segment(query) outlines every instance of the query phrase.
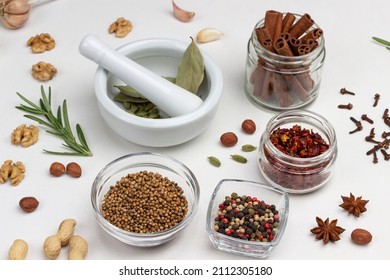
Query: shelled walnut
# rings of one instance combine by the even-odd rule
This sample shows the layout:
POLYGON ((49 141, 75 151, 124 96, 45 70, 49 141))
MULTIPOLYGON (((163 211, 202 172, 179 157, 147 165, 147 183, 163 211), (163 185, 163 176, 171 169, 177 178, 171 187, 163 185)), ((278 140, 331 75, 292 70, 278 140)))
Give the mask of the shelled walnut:
POLYGON ((8 179, 11 174, 12 170, 12 160, 5 160, 3 164, 0 169, 0 183, 5 183, 8 179))
POLYGON ((11 135, 11 143, 17 145, 21 144, 20 145, 24 147, 28 147, 34 144, 38 141, 39 131, 38 127, 31 125, 27 127, 24 123, 16 128, 15 128, 11 135))
POLYGON ((122 17, 119 18, 109 26, 109 30, 108 30, 110 34, 115 33, 116 37, 122 38, 126 36, 132 29, 132 23, 128 20, 122 17))
POLYGON ((57 70, 52 64, 40 61, 32 66, 32 76, 36 79, 40 81, 46 81, 50 80, 54 77, 57 72, 57 70))
POLYGON ((9 178, 11 183, 14 186, 16 186, 24 179, 25 175, 25 167, 23 163, 19 161, 15 162, 17 163, 12 163, 12 160, 5 160, 3 164, 0 169, 0 183, 5 183, 9 178))
POLYGON ((27 42, 27 47, 28 45, 31 49, 33 53, 42 53, 46 51, 52 50, 55 46, 56 44, 55 40, 51 37, 51 35, 47 33, 41 33, 41 34, 31 37, 27 42))

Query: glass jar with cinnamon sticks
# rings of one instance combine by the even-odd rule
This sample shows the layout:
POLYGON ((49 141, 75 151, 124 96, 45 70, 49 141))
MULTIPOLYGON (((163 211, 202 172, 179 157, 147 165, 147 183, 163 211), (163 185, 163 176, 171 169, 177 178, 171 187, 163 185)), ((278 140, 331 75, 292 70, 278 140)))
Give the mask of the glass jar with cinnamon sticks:
POLYGON ((256 104, 275 110, 297 109, 309 104, 318 96, 325 56, 325 42, 322 29, 318 26, 308 14, 301 15, 290 13, 285 13, 269 10, 263 19, 256 24, 248 43, 247 57, 245 73, 245 90, 248 97, 256 104))
POLYGON ((331 177, 334 165, 337 155, 337 141, 335 132, 333 126, 325 118, 318 114, 307 110, 298 109, 294 110, 288 110, 280 113, 271 118, 267 125, 265 130, 261 137, 259 147, 259 165, 261 173, 271 185, 290 193, 307 193, 318 189, 325 185, 331 177))

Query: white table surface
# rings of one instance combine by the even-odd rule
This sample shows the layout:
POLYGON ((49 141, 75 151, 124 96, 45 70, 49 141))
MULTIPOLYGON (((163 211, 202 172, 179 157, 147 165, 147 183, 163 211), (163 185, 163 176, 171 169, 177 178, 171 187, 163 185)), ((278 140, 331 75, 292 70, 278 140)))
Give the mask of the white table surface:
MULTIPOLYGON (((323 188, 313 193, 290 196, 290 214, 284 237, 269 259, 390 259, 390 253, 390 215, 387 208, 390 195, 389 173, 390 162, 385 162, 379 152, 379 164, 373 164, 372 159, 364 153, 373 146, 363 140, 371 127, 365 124, 364 131, 351 135, 347 133, 355 127, 348 117, 360 118, 364 112, 374 119, 377 134, 390 129, 380 120, 384 109, 390 107, 390 86, 389 81, 390 51, 372 42, 371 37, 376 36, 390 40, 390 2, 383 0, 314 1, 310 0, 247 0, 243 1, 225 0, 176 0, 180 7, 197 12, 195 18, 189 23, 180 22, 173 18, 171 0, 119 1, 56 0, 33 8, 29 21, 22 29, 8 30, 0 26, 0 142, 0 163, 6 160, 21 161, 26 165, 26 178, 15 188, 8 182, 0 186, 0 216, 1 226, 0 259, 5 259, 13 240, 20 238, 30 243, 27 259, 36 260, 45 259, 42 248, 43 241, 47 236, 55 233, 60 221, 67 218, 77 219, 76 233, 85 237, 89 244, 87 259, 215 259, 246 259, 214 249, 209 241, 205 226, 207 204, 215 186, 222 178, 234 178, 264 181, 257 167, 257 153, 248 154, 248 164, 242 165, 229 159, 230 153, 239 152, 240 145, 229 149, 220 146, 219 137, 224 131, 236 131, 242 143, 258 144, 259 138, 273 112, 255 106, 246 97, 243 88, 247 41, 255 24, 270 9, 301 14, 309 13, 325 32, 327 54, 319 97, 307 108, 325 116, 334 125, 337 135, 339 152, 332 180, 323 188), (190 142, 171 148, 150 148, 133 144, 116 135, 104 122, 98 111, 94 94, 93 82, 96 65, 78 53, 78 45, 85 34, 94 34, 114 48, 131 41, 156 37, 170 38, 186 41, 204 27, 216 27, 225 33, 221 40, 198 46, 213 58, 222 70, 224 79, 223 95, 215 118, 206 131, 190 142), (126 245, 107 235, 98 225, 94 217, 90 201, 90 188, 96 175, 107 163, 122 155, 140 151, 153 151, 174 157, 192 169, 200 184, 201 192, 199 209, 191 225, 175 240, 159 247, 139 248, 126 245), (48 134, 41 128, 39 142, 28 148, 11 145, 10 136, 14 128, 23 123, 36 124, 23 117, 23 113, 14 107, 21 103, 15 92, 21 93, 34 101, 39 101, 41 84, 53 89, 53 105, 60 105, 66 98, 72 124, 81 123, 94 157, 78 157, 56 156, 43 153, 43 149, 59 149, 62 141, 48 134), (316 241, 310 230, 316 223, 315 216, 339 220, 338 224, 346 229, 338 242, 324 246, 322 241, 316 241), (68 162, 76 161, 83 167, 83 176, 77 180, 69 177, 54 178, 47 172, 52 161, 68 162), (340 208, 341 196, 351 193, 369 200, 366 212, 357 218, 340 208), (25 44, 30 37, 41 33, 50 33, 57 43, 53 50, 40 54, 33 54, 25 44), (53 64, 59 71, 52 81, 42 83, 32 78, 30 71, 32 65, 42 60, 53 64), (108 26, 121 15, 133 22, 133 30, 127 37, 120 39, 107 32, 108 26), (367 246, 357 246, 351 242, 350 233, 354 228, 365 228, 371 231, 374 240, 367 246), (41 204, 35 212, 28 214, 21 212, 17 203, 23 196, 36 196, 41 204), (244 135, 240 129, 241 121, 248 117, 256 121, 258 129, 254 135, 244 135), (224 163, 219 169, 206 162, 209 155, 218 156, 224 163), (342 86, 355 92, 357 96, 344 96, 338 93, 342 86), (352 102, 355 108, 351 111, 337 109, 337 105, 352 102), (374 93, 381 93, 379 106, 372 108, 374 93)), ((64 251, 58 259, 67 259, 64 251)))

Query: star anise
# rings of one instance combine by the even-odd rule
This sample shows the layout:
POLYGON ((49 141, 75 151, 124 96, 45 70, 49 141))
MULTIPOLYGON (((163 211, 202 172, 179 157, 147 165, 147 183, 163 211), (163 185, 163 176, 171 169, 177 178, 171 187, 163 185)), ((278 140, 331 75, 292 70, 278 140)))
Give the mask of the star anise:
POLYGON ((337 223, 337 219, 333 220, 330 223, 328 217, 324 222, 321 218, 317 217, 316 216, 316 221, 318 225, 318 226, 310 230, 312 234, 316 234, 316 239, 321 240, 319 239, 323 239, 323 243, 326 244, 330 241, 333 242, 340 240, 340 236, 338 236, 346 230, 342 228, 341 227, 336 225, 337 223))
POLYGON ((354 215, 354 216, 359 217, 361 213, 362 213, 368 210, 366 209, 365 205, 370 201, 366 200, 363 200, 361 196, 355 199, 355 196, 351 193, 350 192, 350 197, 342 196, 341 197, 343 201, 343 203, 339 205, 341 207, 354 215))

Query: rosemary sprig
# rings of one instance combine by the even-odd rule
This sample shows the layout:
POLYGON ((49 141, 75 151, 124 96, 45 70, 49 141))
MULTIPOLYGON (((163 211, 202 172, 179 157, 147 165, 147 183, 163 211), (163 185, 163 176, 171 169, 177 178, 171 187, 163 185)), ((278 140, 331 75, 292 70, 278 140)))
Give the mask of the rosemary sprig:
POLYGON ((390 50, 390 42, 380 38, 376 37, 372 37, 373 40, 387 47, 385 48, 389 50, 390 50))
POLYGON ((21 104, 20 106, 16 106, 16 109, 29 113, 23 116, 37 122, 42 125, 47 127, 46 132, 56 136, 64 140, 63 146, 74 151, 72 152, 60 152, 45 150, 44 151, 50 154, 65 155, 92 156, 92 153, 89 148, 85 137, 80 125, 76 123, 76 129, 78 141, 76 139, 72 131, 69 119, 66 100, 63 101, 63 105, 58 107, 55 117, 51 108, 51 89, 49 86, 49 92, 47 96, 44 89, 41 85, 41 96, 38 106, 19 93, 17 91, 17 94, 23 101, 29 105, 29 106, 21 104), (36 117, 38 116, 43 116, 44 118, 36 117))

